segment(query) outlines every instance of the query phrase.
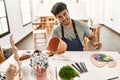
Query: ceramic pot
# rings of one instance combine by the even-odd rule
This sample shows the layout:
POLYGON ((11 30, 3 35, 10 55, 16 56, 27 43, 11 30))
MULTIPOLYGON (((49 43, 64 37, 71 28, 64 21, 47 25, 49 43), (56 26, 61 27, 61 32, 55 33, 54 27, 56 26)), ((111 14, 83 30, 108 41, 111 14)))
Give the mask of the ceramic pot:
POLYGON ((47 75, 46 70, 47 72, 46 68, 42 68, 39 70, 40 71, 36 73, 36 76, 37 80, 47 80, 47 75))
POLYGON ((67 44, 61 39, 58 37, 53 37, 49 40, 48 45, 48 50, 53 53, 56 54, 54 53, 58 54, 61 54, 65 52, 67 48, 67 44))

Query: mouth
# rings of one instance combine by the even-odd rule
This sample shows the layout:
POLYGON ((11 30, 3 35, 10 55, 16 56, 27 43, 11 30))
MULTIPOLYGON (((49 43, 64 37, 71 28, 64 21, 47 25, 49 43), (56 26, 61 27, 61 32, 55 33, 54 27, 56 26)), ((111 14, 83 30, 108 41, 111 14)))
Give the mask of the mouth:
POLYGON ((66 19, 62 22, 65 23, 69 20, 67 19, 66 19))
POLYGON ((68 25, 69 24, 69 20, 67 19, 66 19, 62 22, 64 25, 68 25))

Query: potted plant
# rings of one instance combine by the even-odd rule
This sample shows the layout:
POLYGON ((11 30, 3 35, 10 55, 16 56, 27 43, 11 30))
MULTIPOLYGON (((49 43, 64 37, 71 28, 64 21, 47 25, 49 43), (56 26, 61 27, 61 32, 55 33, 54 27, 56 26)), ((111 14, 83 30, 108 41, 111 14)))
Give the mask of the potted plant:
POLYGON ((71 66, 67 65, 68 66, 64 66, 60 69, 59 73, 59 77, 60 75, 61 80, 73 80, 78 74, 71 66))

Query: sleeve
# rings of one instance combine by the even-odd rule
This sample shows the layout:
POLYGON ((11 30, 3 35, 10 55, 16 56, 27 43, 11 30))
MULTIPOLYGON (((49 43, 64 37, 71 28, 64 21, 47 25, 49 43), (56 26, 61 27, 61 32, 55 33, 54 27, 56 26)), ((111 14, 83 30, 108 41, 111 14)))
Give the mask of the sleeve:
POLYGON ((55 26, 52 31, 50 35, 50 37, 57 36, 57 37, 61 37, 60 34, 60 28, 59 30, 60 27, 59 26, 55 26))
POLYGON ((87 36, 92 32, 88 26, 87 24, 83 23, 85 34, 85 36, 87 36))
POLYGON ((58 33, 56 28, 53 28, 53 29, 50 36, 53 37, 54 36, 58 36, 58 33))

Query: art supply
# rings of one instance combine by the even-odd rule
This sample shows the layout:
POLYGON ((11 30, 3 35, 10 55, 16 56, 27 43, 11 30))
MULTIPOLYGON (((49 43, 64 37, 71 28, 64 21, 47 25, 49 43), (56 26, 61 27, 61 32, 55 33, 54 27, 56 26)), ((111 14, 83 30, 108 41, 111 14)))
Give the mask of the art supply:
POLYGON ((43 51, 35 50, 33 54, 31 55, 30 60, 30 66, 33 68, 34 72, 35 75, 37 80, 47 80, 47 69, 49 65, 48 64, 48 55, 47 55, 43 53, 41 52, 43 51))
POLYGON ((108 80, 114 80, 120 78, 118 77, 119 76, 107 79, 108 80))
POLYGON ((114 61, 112 59, 104 54, 95 54, 93 55, 95 59, 99 61, 107 62, 114 61))
POLYGON ((68 66, 72 67, 78 74, 80 73, 76 68, 71 65, 68 66))
POLYGON ((92 54, 90 57, 90 59, 93 65, 95 65, 97 67, 101 68, 105 66, 106 65, 107 65, 111 68, 116 67, 117 63, 115 59, 111 56, 106 54, 100 53, 94 53, 96 54, 92 54))
POLYGON ((83 63, 84 67, 86 72, 88 72, 87 68, 84 62, 83 63))
POLYGON ((73 60, 65 59, 61 59, 63 58, 59 59, 58 58, 56 59, 57 58, 52 58, 52 60, 56 60, 65 61, 71 61, 73 60))
POLYGON ((84 62, 79 62, 79 65, 76 61, 75 64, 71 64, 71 65, 77 72, 78 70, 80 74, 81 73, 88 72, 87 68, 84 62))
POLYGON ((0 80, 6 80, 6 74, 4 73, 0 73, 0 80))
POLYGON ((79 64, 76 62, 75 64, 77 65, 81 73, 83 72, 83 71, 79 64))
POLYGON ((38 67, 38 71, 40 68, 48 68, 49 64, 48 66, 48 56, 42 53, 42 51, 35 50, 33 54, 31 56, 30 62, 30 66, 37 69, 38 67))
POLYGON ((79 69, 73 64, 71 64, 73 67, 81 73, 79 69))
POLYGON ((85 67, 81 61, 80 64, 84 72, 87 72, 85 68, 85 67))
POLYGON ((56 80, 58 80, 57 75, 57 67, 55 67, 55 72, 56 80))

